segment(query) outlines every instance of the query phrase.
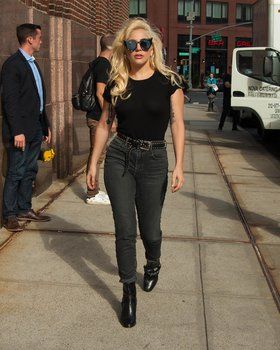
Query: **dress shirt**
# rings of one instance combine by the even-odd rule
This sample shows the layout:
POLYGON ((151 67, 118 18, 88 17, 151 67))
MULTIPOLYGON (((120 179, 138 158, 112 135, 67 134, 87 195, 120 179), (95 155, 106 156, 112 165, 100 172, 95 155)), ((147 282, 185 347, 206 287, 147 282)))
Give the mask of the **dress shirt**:
POLYGON ((42 80, 40 74, 36 65, 34 61, 36 61, 35 60, 34 56, 31 56, 26 53, 23 49, 19 48, 20 51, 28 62, 32 70, 33 74, 37 87, 38 92, 40 99, 40 111, 42 114, 43 108, 43 93, 42 80))

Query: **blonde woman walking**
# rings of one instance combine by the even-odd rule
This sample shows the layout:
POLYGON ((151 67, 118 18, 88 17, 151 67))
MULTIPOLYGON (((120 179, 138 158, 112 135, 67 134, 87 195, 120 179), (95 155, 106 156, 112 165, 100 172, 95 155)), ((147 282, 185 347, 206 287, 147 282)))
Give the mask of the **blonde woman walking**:
POLYGON ((87 179, 88 186, 92 189, 96 188, 95 177, 98 159, 107 141, 112 123, 110 109, 113 105, 118 120, 117 135, 108 148, 105 162, 104 175, 106 188, 111 202, 115 224, 116 244, 116 251, 120 280, 123 284, 123 290, 122 309, 120 321, 124 327, 133 327, 136 323, 136 235, 137 231, 136 212, 138 217, 140 234, 144 245, 147 262, 144 268, 144 276, 143 287, 144 291, 149 292, 155 287, 161 266, 160 262, 162 235, 160 224, 163 204, 167 187, 168 164, 166 148, 165 133, 170 121, 176 161, 172 176, 171 187, 172 192, 178 191, 184 183, 183 168, 183 161, 185 132, 183 118, 184 95, 180 86, 180 77, 163 64, 162 44, 158 33, 144 19, 136 18, 126 22, 117 35, 113 45, 112 66, 108 84, 103 95, 104 103, 101 118, 97 127, 95 144, 88 170, 87 179), (169 114, 172 106, 172 116, 169 114))

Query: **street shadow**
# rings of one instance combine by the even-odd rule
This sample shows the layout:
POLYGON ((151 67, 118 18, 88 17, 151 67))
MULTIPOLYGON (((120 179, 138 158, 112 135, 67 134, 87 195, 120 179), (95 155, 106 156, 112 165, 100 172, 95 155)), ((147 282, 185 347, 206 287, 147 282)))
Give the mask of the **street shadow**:
MULTIPOLYGON (((227 202, 223 200, 195 193, 195 198, 206 206, 209 213, 216 217, 224 218, 228 218, 232 220, 236 220, 240 221, 237 210, 234 204, 227 202)), ((258 223, 258 226, 263 227, 271 234, 277 237, 280 237, 280 225, 278 221, 242 208, 244 214, 247 221, 255 223, 258 223)), ((182 191, 182 195, 194 199, 194 193, 190 192, 182 191)), ((258 240, 263 238, 261 237, 257 237, 255 233, 254 234, 258 240)))
MULTIPOLYGON (((244 167, 236 168, 235 176, 238 176, 238 170, 249 171, 251 172, 245 175, 248 177, 254 173, 258 172, 262 174, 271 181, 280 186, 280 163, 278 159, 273 159, 274 174, 271 173, 271 169, 272 157, 263 147, 263 146, 253 139, 253 137, 246 132, 241 131, 237 132, 231 131, 224 131, 220 132, 208 130, 209 134, 212 140, 213 146, 220 152, 219 148, 226 149, 239 150, 246 163, 252 167, 244 167), (265 162, 267 162, 267 167, 265 163, 265 162)), ((209 141, 199 136, 193 136, 191 140, 193 145, 202 145, 209 146, 209 141)), ((189 130, 200 132, 196 128, 189 130)), ((206 131, 201 130, 203 134, 206 131)))
MULTIPOLYGON (((249 145, 247 141, 247 143, 242 142, 242 139, 235 138, 230 136, 231 131, 223 131, 223 133, 214 132, 209 130, 210 137, 211 136, 217 136, 220 138, 217 140, 212 140, 215 147, 219 147, 231 149, 241 150, 252 150, 256 148, 252 145, 249 145)), ((203 139, 199 137, 192 137, 192 143, 195 145, 200 145, 209 146, 209 142, 207 139, 203 139)), ((191 130, 194 131, 199 132, 200 130, 195 129, 196 130, 191 130)), ((202 131, 205 136, 205 130, 201 130, 202 131)))
POLYGON ((84 179, 84 185, 83 185, 77 180, 73 183, 71 187, 71 191, 80 199, 84 202, 86 197, 86 176, 87 175, 83 174, 79 177, 79 181, 81 178, 84 179))
MULTIPOLYGON (((41 237, 43 241, 45 249, 53 252, 56 254, 75 271, 76 271, 89 286, 106 301, 110 304, 117 316, 119 316, 120 310, 120 301, 112 291, 104 280, 98 276, 98 271, 102 271, 109 275, 113 276, 117 279, 119 279, 117 266, 111 262, 111 257, 107 254, 102 246, 92 233, 82 233, 85 229, 77 225, 73 225, 71 229, 71 233, 66 232, 48 233, 41 233, 41 237)), ((52 215, 52 220, 57 220, 61 228, 66 227, 67 223, 62 218, 52 215)), ((137 284, 143 289, 142 284, 139 282, 143 280, 143 274, 138 272, 137 273, 137 284)), ((108 239, 114 240, 114 236, 108 239)))
MULTIPOLYGON (((75 271, 79 274, 86 283, 98 294, 109 303, 117 315, 119 315, 120 309, 120 302, 104 280, 98 276, 96 269, 104 272, 109 275, 114 276, 118 279, 118 274, 116 266, 111 261, 110 257, 98 241, 93 235, 81 233, 85 230, 77 225, 73 225, 72 232, 77 230, 77 233, 63 233, 59 232, 55 233, 42 233, 41 237, 43 241, 45 249, 53 252, 56 254, 75 271)), ((62 228, 67 225, 63 219, 53 216, 52 216, 52 220, 58 219, 62 228)))

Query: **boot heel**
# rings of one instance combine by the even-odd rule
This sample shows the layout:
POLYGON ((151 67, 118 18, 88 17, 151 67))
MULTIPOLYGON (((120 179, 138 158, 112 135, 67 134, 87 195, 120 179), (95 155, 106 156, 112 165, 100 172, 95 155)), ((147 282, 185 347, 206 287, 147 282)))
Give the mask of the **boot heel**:
POLYGON ((159 262, 155 263, 157 264, 148 264, 145 266, 144 267, 144 274, 143 287, 144 291, 149 292, 153 290, 156 285, 158 281, 158 277, 160 270, 161 266, 159 262))
POLYGON ((136 307, 137 303, 136 294, 136 289, 135 284, 134 282, 129 284, 125 283, 123 285, 123 295, 122 304, 121 302, 122 308, 121 317, 120 321, 123 327, 128 328, 135 326, 136 322, 136 307))

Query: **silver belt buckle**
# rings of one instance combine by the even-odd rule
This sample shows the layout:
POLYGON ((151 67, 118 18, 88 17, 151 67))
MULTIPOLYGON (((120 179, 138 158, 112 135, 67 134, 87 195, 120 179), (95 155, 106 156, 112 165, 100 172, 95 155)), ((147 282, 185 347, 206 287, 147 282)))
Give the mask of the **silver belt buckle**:
POLYGON ((151 147, 151 143, 148 141, 141 141, 140 144, 139 148, 142 150, 146 151, 150 149, 151 147))

